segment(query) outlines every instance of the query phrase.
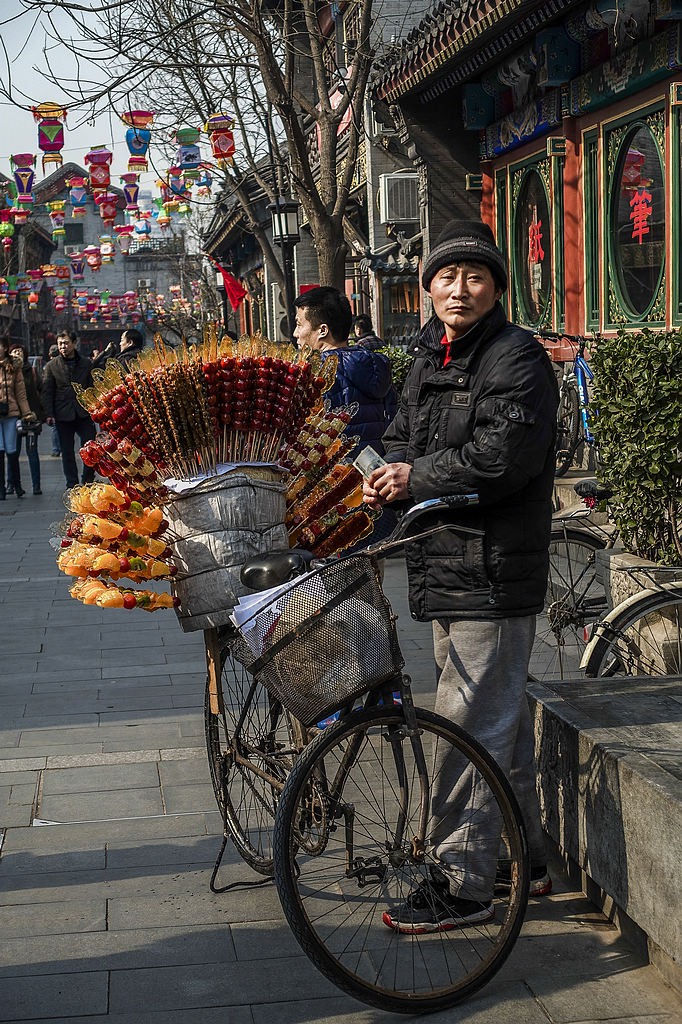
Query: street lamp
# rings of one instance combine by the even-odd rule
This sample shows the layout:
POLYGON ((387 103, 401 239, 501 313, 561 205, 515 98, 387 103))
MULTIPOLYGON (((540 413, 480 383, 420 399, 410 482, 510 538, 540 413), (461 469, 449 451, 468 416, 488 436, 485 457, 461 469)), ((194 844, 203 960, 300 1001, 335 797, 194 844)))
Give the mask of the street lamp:
POLYGON ((222 305, 223 329, 227 331, 228 312, 227 301, 227 293, 223 276, 220 272, 216 272, 216 287, 221 297, 222 305))
POLYGON ((285 285, 285 303, 290 339, 293 335, 294 282, 293 275, 293 251, 294 247, 300 239, 298 212, 301 205, 295 200, 290 198, 278 197, 268 206, 272 219, 272 232, 273 242, 281 247, 283 269, 285 285))

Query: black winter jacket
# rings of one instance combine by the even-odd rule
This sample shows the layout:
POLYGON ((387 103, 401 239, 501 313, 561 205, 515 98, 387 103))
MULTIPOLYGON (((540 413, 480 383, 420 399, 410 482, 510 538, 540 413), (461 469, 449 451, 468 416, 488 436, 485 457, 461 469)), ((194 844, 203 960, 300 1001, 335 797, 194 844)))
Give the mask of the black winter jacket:
POLYGON ((408 375, 397 415, 384 437, 387 461, 412 464, 407 490, 414 503, 445 494, 479 493, 480 505, 458 514, 438 513, 421 518, 419 527, 456 520, 484 531, 483 538, 448 530, 407 546, 406 552, 412 616, 419 619, 458 618, 499 618, 534 614, 542 610, 546 587, 551 519, 558 395, 556 377, 546 352, 530 333, 506 321, 500 303, 451 346, 451 362, 444 368, 443 324, 434 316, 421 332, 415 358, 408 375))
POLYGON ((93 386, 91 371, 92 365, 90 359, 76 352, 74 365, 70 367, 65 359, 60 355, 49 361, 43 370, 43 385, 42 400, 46 415, 60 421, 73 421, 77 419, 89 418, 87 412, 77 401, 72 382, 78 383, 85 389, 93 386))

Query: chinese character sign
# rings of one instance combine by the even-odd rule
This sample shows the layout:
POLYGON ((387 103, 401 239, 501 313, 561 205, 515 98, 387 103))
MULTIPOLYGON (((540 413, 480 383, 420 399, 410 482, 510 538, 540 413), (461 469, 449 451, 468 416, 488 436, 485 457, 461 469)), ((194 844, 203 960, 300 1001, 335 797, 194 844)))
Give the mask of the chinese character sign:
POLYGON ((649 233, 650 229, 648 219, 651 215, 653 210, 651 193, 644 187, 639 187, 635 193, 629 204, 632 210, 629 218, 633 223, 632 238, 637 240, 641 246, 644 235, 649 233))
POLYGON ((531 264, 536 264, 543 261, 545 254, 542 245, 542 221, 538 220, 531 223, 529 229, 529 260, 531 264))

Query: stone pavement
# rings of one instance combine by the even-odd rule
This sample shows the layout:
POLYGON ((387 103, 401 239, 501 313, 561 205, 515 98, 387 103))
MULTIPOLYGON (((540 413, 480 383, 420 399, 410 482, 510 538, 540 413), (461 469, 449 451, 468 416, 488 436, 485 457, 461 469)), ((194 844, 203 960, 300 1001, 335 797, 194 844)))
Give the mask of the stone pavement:
MULTIPOLYGON (((182 635, 173 613, 116 612, 85 608, 71 600, 47 542, 49 523, 62 517, 60 462, 44 458, 44 495, 0 504, 0 1020, 137 1024, 304 1024, 365 1024, 390 1018, 341 994, 310 965, 287 930, 273 886, 213 896, 207 887, 221 834, 203 748, 203 651, 201 635, 182 635)), ((611 1024, 672 1024, 682 1019, 680 1000, 580 893, 555 871, 555 895, 532 903, 520 940, 507 963, 487 988, 465 1004, 431 1019, 472 1024, 535 1024, 610 1020, 611 1024)), ((401 562, 390 561, 385 584, 400 618, 405 652, 421 703, 433 698, 429 627, 412 622, 405 608, 401 562)), ((229 848, 219 883, 256 878, 229 848)))

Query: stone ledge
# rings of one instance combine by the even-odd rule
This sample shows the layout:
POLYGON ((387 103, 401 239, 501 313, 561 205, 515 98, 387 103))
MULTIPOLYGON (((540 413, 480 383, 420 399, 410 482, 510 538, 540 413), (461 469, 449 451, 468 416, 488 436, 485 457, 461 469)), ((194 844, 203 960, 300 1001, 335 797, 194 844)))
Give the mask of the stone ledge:
POLYGON ((528 692, 535 729, 541 804, 545 828, 566 863, 581 873, 583 890, 625 931, 628 920, 646 935, 651 959, 670 982, 682 992, 682 920, 677 910, 682 889, 682 682, 679 677, 590 680, 581 679, 529 684, 528 692))

